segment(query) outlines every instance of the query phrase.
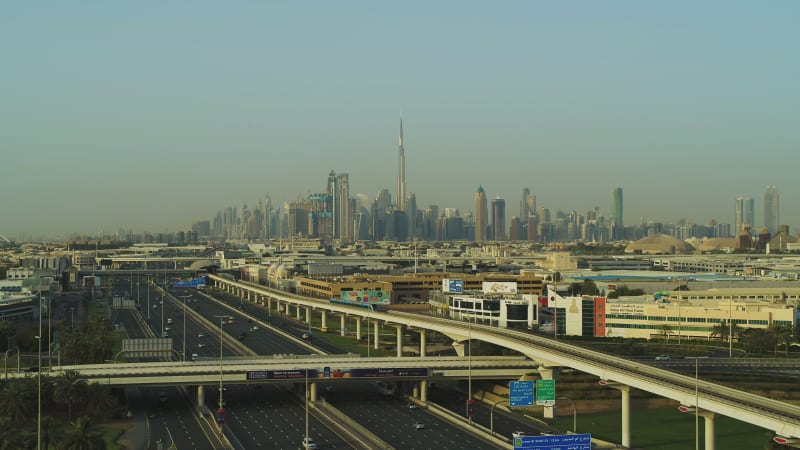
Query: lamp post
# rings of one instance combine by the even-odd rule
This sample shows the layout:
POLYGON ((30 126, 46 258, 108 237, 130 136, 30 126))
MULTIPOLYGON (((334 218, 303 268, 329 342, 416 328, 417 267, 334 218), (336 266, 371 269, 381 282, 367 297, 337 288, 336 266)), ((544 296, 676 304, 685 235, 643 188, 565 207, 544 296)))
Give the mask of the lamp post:
POLYGON ((150 306, 150 292, 151 288, 150 283, 150 279, 148 278, 146 282, 147 286, 147 310, 148 314, 147 315, 148 321, 148 325, 149 325, 151 317, 150 306))
POLYGON ((183 330, 182 349, 183 361, 187 360, 186 359, 186 305, 186 298, 191 296, 186 294, 184 290, 185 295, 181 296, 183 300, 183 330))
POLYGON ((42 335, 42 324, 41 317, 42 319, 41 308, 42 305, 41 300, 41 291, 39 291, 39 334, 35 337, 38 341, 38 350, 37 354, 38 358, 37 383, 37 395, 38 399, 37 401, 38 405, 37 410, 37 450, 41 450, 41 372, 41 357, 42 335))
POLYGON ((570 402, 573 410, 573 433, 577 433, 577 411, 575 403, 572 399, 565 397, 558 397, 557 400, 566 400, 570 402))
POLYGON ((220 338, 219 369, 219 410, 223 410, 223 321, 228 316, 222 315, 214 317, 219 318, 220 322, 219 333, 220 338))
POLYGON ((493 428, 493 411, 495 407, 499 404, 504 402, 508 402, 508 400, 502 399, 495 402, 490 409, 490 433, 493 437, 494 433, 493 428))
POLYGON ((471 426, 472 422, 472 413, 471 409, 472 403, 472 390, 471 367, 471 317, 468 316, 468 339, 467 343, 468 347, 468 389, 467 410, 468 422, 471 426))
POLYGON ((308 368, 306 364, 305 375, 305 432, 304 447, 308 449, 309 439, 309 396, 308 373, 308 368))

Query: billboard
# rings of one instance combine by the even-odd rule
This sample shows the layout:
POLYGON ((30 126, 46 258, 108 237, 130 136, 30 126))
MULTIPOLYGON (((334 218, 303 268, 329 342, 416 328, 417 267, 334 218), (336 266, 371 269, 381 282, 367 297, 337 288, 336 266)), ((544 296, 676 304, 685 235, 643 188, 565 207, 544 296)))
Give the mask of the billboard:
POLYGON ((457 293, 459 294, 464 292, 464 287, 463 280, 457 279, 446 279, 446 278, 442 280, 442 291, 445 293, 457 293))
POLYGON ((354 303, 368 303, 372 304, 376 303, 381 304, 389 304, 391 296, 390 292, 378 290, 357 290, 355 291, 342 291, 340 297, 342 301, 354 303))
POLYGON ((484 281, 482 284, 482 289, 484 293, 489 294, 497 293, 498 294, 516 294, 518 291, 516 282, 490 282, 484 281))

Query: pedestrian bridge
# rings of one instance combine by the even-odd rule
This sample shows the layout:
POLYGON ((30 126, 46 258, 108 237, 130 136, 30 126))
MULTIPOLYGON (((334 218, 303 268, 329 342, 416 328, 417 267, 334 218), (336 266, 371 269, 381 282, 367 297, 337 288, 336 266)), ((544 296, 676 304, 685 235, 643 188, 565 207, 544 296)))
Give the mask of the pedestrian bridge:
POLYGON ((433 330, 454 339, 457 351, 463 348, 463 342, 474 339, 493 343, 518 352, 535 361, 543 378, 552 378, 558 367, 570 367, 599 377, 602 385, 620 390, 622 395, 622 445, 630 448, 630 389, 635 388, 678 401, 689 411, 695 411, 706 419, 706 449, 713 448, 713 420, 716 413, 774 431, 779 436, 800 439, 800 406, 790 404, 655 367, 643 361, 635 361, 597 352, 556 340, 519 331, 395 311, 379 312, 296 295, 249 283, 234 281, 210 274, 209 279, 213 286, 270 308, 290 305, 321 313, 324 321, 327 314, 346 316, 359 316, 369 321, 380 321, 390 326, 402 327, 421 331, 421 341, 424 342, 425 330, 433 330))

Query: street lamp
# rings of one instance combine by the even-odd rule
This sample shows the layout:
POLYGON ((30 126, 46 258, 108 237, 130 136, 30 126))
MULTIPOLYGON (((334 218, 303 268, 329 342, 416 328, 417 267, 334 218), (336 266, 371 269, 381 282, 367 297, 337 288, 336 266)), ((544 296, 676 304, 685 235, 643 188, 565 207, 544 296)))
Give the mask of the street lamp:
POLYGON ((499 403, 508 402, 508 400, 502 399, 495 402, 490 409, 490 432, 492 436, 494 435, 493 426, 493 411, 494 409, 499 403))
POLYGON ((219 334, 220 338, 219 377, 219 409, 223 409, 223 321, 228 316, 222 315, 214 317, 219 318, 220 322, 219 334))
POLYGON ((37 383, 37 395, 38 399, 37 401, 38 405, 37 410, 37 450, 41 450, 41 373, 41 357, 42 335, 42 324, 41 317, 42 319, 41 308, 42 305, 41 300, 41 291, 39 291, 39 334, 35 337, 38 342, 38 350, 37 354, 38 358, 37 383))
POLYGON ((306 363, 305 374, 305 432, 304 447, 307 448, 309 447, 309 396, 308 373, 308 368, 306 363))
POLYGON ((472 413, 471 409, 472 403, 472 390, 471 367, 471 318, 472 317, 468 316, 468 339, 467 343, 468 347, 468 397, 466 407, 467 411, 468 422, 471 426, 472 422, 472 413))
POLYGON ((577 415, 577 411, 575 403, 572 399, 565 397, 558 397, 557 400, 566 400, 570 402, 573 410, 573 433, 577 433, 577 427, 576 423, 577 415))
POLYGON ((183 337, 182 342, 183 346, 182 349, 183 361, 187 360, 186 359, 186 298, 191 296, 186 294, 186 290, 184 295, 180 297, 183 299, 183 337))

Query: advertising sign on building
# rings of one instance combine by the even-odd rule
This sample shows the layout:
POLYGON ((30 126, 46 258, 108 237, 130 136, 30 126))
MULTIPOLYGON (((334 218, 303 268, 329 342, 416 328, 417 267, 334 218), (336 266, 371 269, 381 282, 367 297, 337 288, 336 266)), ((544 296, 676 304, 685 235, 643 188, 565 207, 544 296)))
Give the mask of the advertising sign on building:
POLYGON ((459 294, 464 292, 463 284, 463 280, 457 279, 446 279, 446 278, 442 280, 442 289, 444 293, 457 293, 459 294))
POLYGON ((390 303, 391 296, 389 292, 377 290, 358 290, 354 291, 341 291, 341 300, 346 302, 359 303, 371 303, 386 304, 390 303))
POLYGON ((482 284, 482 289, 484 293, 489 294, 516 294, 518 291, 516 282, 490 282, 484 281, 482 284))

